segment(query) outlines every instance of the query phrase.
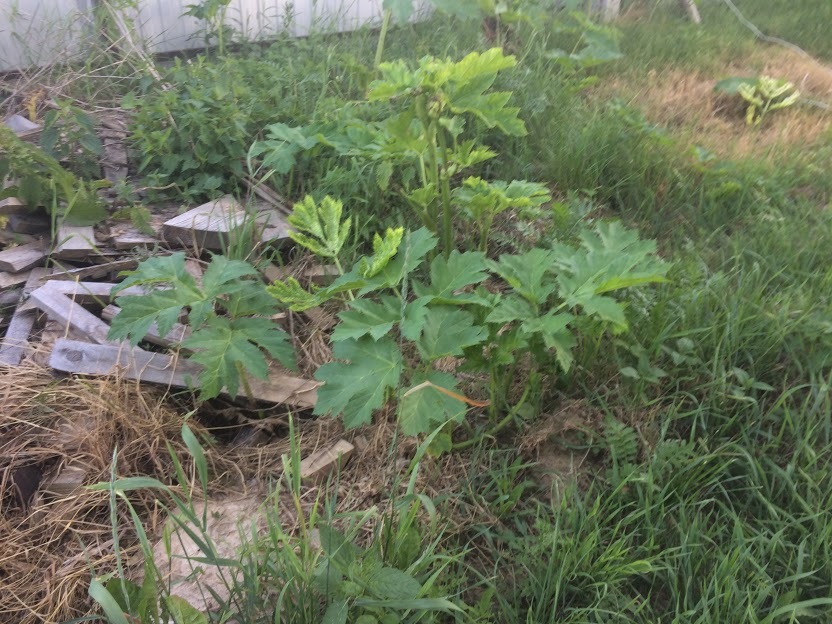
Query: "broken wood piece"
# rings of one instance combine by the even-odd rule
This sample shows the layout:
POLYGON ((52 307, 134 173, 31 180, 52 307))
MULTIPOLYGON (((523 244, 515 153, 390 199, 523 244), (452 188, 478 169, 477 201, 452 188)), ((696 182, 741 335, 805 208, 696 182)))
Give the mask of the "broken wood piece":
POLYGON ((30 273, 25 271, 16 273, 9 273, 4 271, 0 273, 0 290, 21 284, 26 282, 30 273))
POLYGON ((309 484, 322 482, 333 472, 337 469, 343 468, 349 460, 355 447, 347 441, 342 439, 329 448, 317 450, 301 461, 300 466, 300 474, 302 482, 309 484))
POLYGON ((95 279, 117 274, 122 271, 127 271, 135 269, 139 263, 138 259, 129 258, 111 262, 79 268, 71 269, 55 272, 42 278, 44 280, 68 280, 77 281, 91 278, 95 279))
POLYGON ((0 215, 8 215, 28 210, 28 206, 19 199, 15 197, 10 197, 0 200, 0 215))
POLYGON ((30 300, 40 309, 44 311, 50 318, 59 322, 66 327, 71 327, 80 332, 94 342, 101 344, 118 345, 108 340, 109 325, 74 301, 54 286, 62 282, 48 282, 44 285, 33 291, 30 296, 30 300))
POLYGON ((107 129, 98 130, 98 135, 101 140, 103 151, 103 156, 101 160, 104 177, 113 184, 123 181, 127 177, 128 171, 128 160, 127 149, 125 144, 126 132, 121 130, 107 129))
POLYGON ((31 142, 36 142, 38 139, 42 130, 41 126, 18 114, 14 114, 6 118, 3 123, 15 133, 18 138, 31 142))
POLYGON ((96 247, 95 234, 92 226, 77 226, 61 225, 58 229, 55 239, 55 248, 53 252, 53 256, 59 259, 73 259, 86 258, 95 253, 96 247))
POLYGON ((75 465, 68 465, 63 467, 57 475, 42 488, 43 491, 56 497, 64 497, 69 496, 77 492, 82 487, 87 475, 86 469, 81 466, 75 465))
POLYGON ((16 305, 19 301, 21 297, 22 291, 21 289, 14 289, 10 290, 0 291, 0 306, 7 306, 16 305))
MULTIPOLYGON (((137 348, 130 349, 124 345, 107 345, 60 339, 55 344, 49 361, 50 367, 63 372, 90 375, 104 375, 119 374, 124 378, 162 384, 171 387, 195 387, 201 368, 198 364, 165 354, 148 352, 137 348)), ((291 376, 275 370, 265 381, 249 377, 248 383, 252 393, 252 398, 266 402, 290 404, 302 408, 311 408, 315 405, 319 383, 312 380, 291 376)))
POLYGON ((156 237, 144 233, 135 228, 131 227, 116 235, 111 237, 110 241, 114 248, 121 251, 133 249, 137 247, 153 247, 161 243, 156 237))
POLYGON ((29 339, 37 319, 37 311, 27 304, 26 298, 36 287, 41 277, 47 273, 47 269, 38 267, 31 270, 29 276, 20 296, 20 302, 11 319, 5 335, 0 345, 0 362, 12 366, 19 366, 26 354, 30 349, 29 339))
POLYGON ((235 234, 252 237, 252 242, 271 244, 288 239, 289 227, 283 215, 277 210, 268 206, 261 206, 248 211, 235 199, 229 195, 188 211, 165 222, 162 229, 162 236, 166 242, 200 250, 205 249, 219 250, 227 246, 235 234))
POLYGON ((240 227, 246 220, 247 216, 241 205, 232 196, 228 195, 217 200, 203 204, 165 222, 162 231, 163 238, 166 242, 190 248, 220 250, 229 243, 229 235, 240 227))
POLYGON ((39 242, 34 242, 6 249, 0 253, 0 271, 6 271, 12 273, 17 273, 33 267, 43 262, 48 255, 45 245, 39 242))
POLYGON ((8 215, 8 229, 17 234, 30 235, 41 235, 51 233, 51 221, 48 215, 40 211, 35 212, 17 213, 8 215))
MULTIPOLYGON (((96 282, 80 282, 60 280, 48 281, 49 287, 55 291, 64 295, 80 303, 98 303, 105 306, 112 298, 112 291, 119 285, 114 283, 96 282)), ((118 292, 116 296, 127 295, 141 295, 147 292, 146 288, 142 286, 131 286, 118 292)))
MULTIPOLYGON (((174 324, 173 328, 164 336, 160 335, 156 323, 153 323, 146 334, 143 339, 151 343, 168 348, 180 345, 191 333, 190 327, 179 323, 174 324)), ((121 312, 121 308, 111 304, 102 309, 101 318, 107 321, 111 321, 121 312)))

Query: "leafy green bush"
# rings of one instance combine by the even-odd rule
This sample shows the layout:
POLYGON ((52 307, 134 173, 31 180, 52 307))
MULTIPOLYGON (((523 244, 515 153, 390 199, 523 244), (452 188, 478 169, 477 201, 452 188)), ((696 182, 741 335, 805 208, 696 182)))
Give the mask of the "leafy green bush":
MULTIPOLYGON (((295 310, 306 310, 338 297, 347 305, 332 335, 337 361, 320 367, 315 377, 326 383, 319 391, 315 413, 342 415, 347 428, 370 423, 373 411, 382 407, 392 392, 405 388, 399 399, 399 422, 406 435, 425 433, 464 416, 467 404, 483 404, 460 395, 455 376, 435 371, 433 365, 440 358, 461 357, 467 370, 486 375, 493 421, 502 411, 514 376, 510 372, 522 353, 531 353, 535 371, 545 376, 571 367, 577 334, 609 330, 619 334, 628 328, 623 305, 609 294, 627 288, 662 281, 668 267, 654 256, 655 244, 616 224, 602 224, 581 234, 581 247, 560 244, 548 249, 534 249, 522 254, 507 254, 492 262, 481 252, 454 252, 431 260, 426 280, 417 271, 439 241, 426 228, 404 235, 403 230, 388 230, 384 237, 376 236, 373 255, 362 258, 327 287, 307 292, 296 280, 276 281, 268 290, 279 300, 295 310), (497 279, 493 293, 481 284, 497 279)), ((346 227, 338 222, 340 214, 329 197, 318 206, 308 198, 293 223, 319 239, 311 242, 305 233, 295 234, 295 240, 313 250, 326 250, 325 257, 331 257, 346 227)))

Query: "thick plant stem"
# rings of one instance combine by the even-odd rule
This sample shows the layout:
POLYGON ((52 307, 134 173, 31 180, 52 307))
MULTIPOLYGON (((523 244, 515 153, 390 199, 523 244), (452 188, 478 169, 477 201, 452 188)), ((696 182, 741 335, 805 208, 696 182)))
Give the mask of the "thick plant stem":
POLYGON ((447 157, 448 153, 446 137, 443 130, 440 127, 437 132, 442 158, 441 164, 437 163, 437 177, 442 179, 440 181, 441 190, 440 188, 443 213, 443 238, 444 254, 447 259, 454 246, 453 225, 453 210, 451 201, 450 184, 447 173, 441 175, 442 168, 447 167, 447 157))
POLYGON ((390 9, 384 10, 383 20, 375 55, 374 64, 374 69, 378 69, 381 62, 384 50, 386 37, 390 24, 392 13, 390 9))

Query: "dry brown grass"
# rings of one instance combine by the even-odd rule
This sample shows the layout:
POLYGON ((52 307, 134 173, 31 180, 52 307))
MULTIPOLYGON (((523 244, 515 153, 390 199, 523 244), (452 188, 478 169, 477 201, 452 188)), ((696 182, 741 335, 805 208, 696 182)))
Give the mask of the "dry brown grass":
POLYGON ((739 159, 751 156, 771 160, 790 152, 802 150, 822 142, 828 142, 832 136, 832 111, 809 105, 798 105, 772 113, 760 127, 750 128, 745 124, 743 103, 713 92, 715 83, 724 77, 767 75, 792 81, 805 97, 832 106, 832 68, 784 49, 762 46, 758 52, 747 58, 738 60, 717 73, 710 75, 682 68, 671 68, 649 72, 644 80, 635 81, 625 76, 611 76, 600 83, 593 96, 601 98, 621 97, 643 110, 649 120, 696 144, 703 146, 724 158, 739 159))
MULTIPOLYGON (((97 574, 110 573, 115 566, 108 493, 81 489, 60 498, 46 493, 51 480, 65 465, 82 466, 86 473, 84 485, 109 480, 113 455, 117 449, 117 476, 151 476, 174 486, 173 467, 166 446, 170 442, 193 480, 192 468, 181 440, 181 428, 186 419, 187 405, 173 401, 159 388, 111 378, 57 378, 50 370, 33 365, 3 370, 0 379, 0 623, 56 623, 87 614, 92 606, 87 595, 91 568, 97 574), (31 504, 21 500, 15 484, 29 467, 38 467, 31 504)), ((415 439, 400 438, 396 447, 391 447, 396 425, 391 411, 387 418, 379 413, 375 424, 346 434, 339 420, 298 417, 295 424, 302 457, 343 437, 357 443, 353 459, 334 483, 303 488, 302 506, 306 514, 324 499, 337 500, 336 513, 376 508, 381 512, 389 510, 392 498, 406 489, 408 464, 416 449, 415 439)), ((261 428, 264 434, 254 441, 223 446, 211 440, 199 417, 188 419, 189 426, 203 439, 212 474, 211 500, 232 500, 248 494, 262 494, 283 475, 282 456, 291 451, 285 424, 288 416, 278 408, 258 419, 243 417, 229 418, 229 427, 261 428)), ((425 458, 418 481, 419 490, 433 497, 454 492, 470 467, 466 455, 455 454, 436 460, 425 458)), ((130 495, 151 539, 160 535, 167 518, 151 491, 130 495)), ((127 508, 118 509, 119 538, 124 559, 138 564, 136 543, 127 508)), ((285 531, 297 531, 299 521, 289 498, 278 506, 285 531)), ((470 520, 461 508, 445 519, 460 527, 470 520)), ((374 525, 365 526, 365 540, 371 537, 374 525)))

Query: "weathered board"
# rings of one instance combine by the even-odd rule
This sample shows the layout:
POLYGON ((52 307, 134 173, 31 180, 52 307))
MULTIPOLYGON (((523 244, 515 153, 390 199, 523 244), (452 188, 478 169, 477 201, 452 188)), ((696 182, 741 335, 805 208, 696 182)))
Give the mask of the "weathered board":
POLYGON ((84 259, 94 255, 96 247, 95 235, 93 227, 89 226, 75 226, 61 225, 58 229, 55 239, 55 247, 53 251, 53 256, 59 259, 84 259))
POLYGON ((3 250, 0 254, 0 271, 15 273, 29 269, 43 262, 46 258, 48 253, 45 245, 39 242, 34 242, 3 250))
MULTIPOLYGON (((61 339, 55 343, 49 362, 51 367, 62 372, 90 375, 104 375, 119 374, 125 378, 183 388, 195 383, 200 370, 199 365, 165 354, 148 352, 137 348, 131 349, 124 346, 97 345, 84 342, 61 339)), ((269 402, 290 404, 304 409, 314 407, 316 401, 318 382, 275 372, 265 380, 249 378, 248 382, 255 399, 269 402)))
POLYGON ((59 322, 64 326, 73 328, 89 338, 90 340, 100 344, 117 344, 106 339, 110 329, 108 324, 95 315, 88 311, 54 286, 62 282, 48 282, 47 284, 33 291, 30 296, 30 300, 40 309, 44 311, 50 318, 59 322))

